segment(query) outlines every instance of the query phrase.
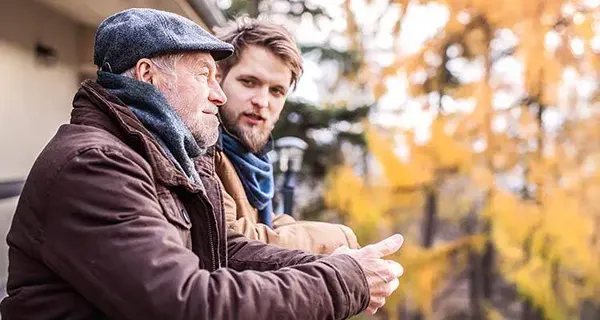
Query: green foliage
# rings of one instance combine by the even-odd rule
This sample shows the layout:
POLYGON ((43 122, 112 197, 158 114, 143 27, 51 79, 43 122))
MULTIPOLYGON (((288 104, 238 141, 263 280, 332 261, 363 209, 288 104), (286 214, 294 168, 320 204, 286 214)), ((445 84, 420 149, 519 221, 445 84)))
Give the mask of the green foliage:
POLYGON ((327 108, 321 108, 305 102, 288 100, 273 132, 274 137, 292 136, 297 137, 307 142, 309 147, 305 153, 303 171, 310 179, 322 180, 328 169, 342 161, 342 156, 340 152, 341 143, 345 142, 364 147, 365 141, 362 132, 354 132, 338 128, 340 122, 345 122, 351 126, 363 121, 369 112, 370 106, 363 106, 351 110, 345 107, 327 108), (319 143, 311 133, 320 129, 327 129, 334 137, 331 142, 319 143))
POLYGON ((337 50, 328 46, 304 45, 300 47, 303 54, 310 53, 318 52, 320 61, 335 61, 340 65, 342 70, 341 75, 346 76, 357 73, 362 65, 361 54, 359 51, 353 50, 343 51, 337 50))

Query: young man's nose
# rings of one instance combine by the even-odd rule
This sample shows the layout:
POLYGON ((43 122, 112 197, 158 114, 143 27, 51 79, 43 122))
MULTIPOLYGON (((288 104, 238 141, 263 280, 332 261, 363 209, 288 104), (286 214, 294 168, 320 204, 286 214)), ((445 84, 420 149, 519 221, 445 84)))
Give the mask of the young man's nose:
POLYGON ((258 107, 263 108, 264 108, 268 107, 269 101, 269 88, 267 87, 262 87, 256 90, 254 95, 252 98, 252 103, 258 107))

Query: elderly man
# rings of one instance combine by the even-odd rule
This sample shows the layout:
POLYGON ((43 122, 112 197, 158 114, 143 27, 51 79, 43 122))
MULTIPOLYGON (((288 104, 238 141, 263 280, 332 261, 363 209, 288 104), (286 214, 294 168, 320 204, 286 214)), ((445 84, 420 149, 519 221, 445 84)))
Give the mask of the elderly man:
POLYGON ((2 319, 343 319, 365 310, 374 312, 396 288, 402 270, 399 264, 382 258, 401 247, 402 238, 398 235, 359 250, 341 250, 330 256, 319 256, 263 244, 227 230, 223 213, 221 184, 214 171, 214 144, 218 136, 217 106, 224 104, 226 99, 217 82, 215 61, 230 56, 233 47, 220 41, 192 22, 174 14, 148 9, 132 9, 115 14, 101 23, 96 34, 94 60, 99 69, 97 81, 85 81, 75 96, 70 123, 62 126, 41 153, 29 174, 8 235, 9 253, 8 295, 0 306, 2 319))
POLYGON ((227 27, 217 31, 217 36, 222 40, 233 45, 234 55, 218 62, 220 82, 228 100, 220 109, 220 114, 224 127, 219 145, 223 152, 217 152, 216 169, 226 190, 234 199, 236 210, 229 210, 228 220, 228 226, 250 238, 294 249, 300 249, 317 253, 330 253, 338 247, 345 245, 353 249, 359 246, 355 235, 350 228, 340 225, 320 222, 296 221, 289 215, 281 214, 274 217, 272 203, 274 193, 273 170, 267 154, 272 148, 271 132, 282 111, 287 96, 297 82, 302 72, 302 59, 294 39, 284 27, 268 22, 244 17, 227 27))

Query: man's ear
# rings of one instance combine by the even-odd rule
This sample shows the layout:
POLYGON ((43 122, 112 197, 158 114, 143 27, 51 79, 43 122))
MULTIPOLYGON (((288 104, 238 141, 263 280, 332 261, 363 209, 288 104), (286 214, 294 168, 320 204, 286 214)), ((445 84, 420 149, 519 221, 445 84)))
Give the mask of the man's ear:
POLYGON ((135 68, 135 72, 136 80, 151 84, 154 84, 156 81, 155 76, 156 78, 156 68, 150 59, 142 58, 136 64, 135 68))

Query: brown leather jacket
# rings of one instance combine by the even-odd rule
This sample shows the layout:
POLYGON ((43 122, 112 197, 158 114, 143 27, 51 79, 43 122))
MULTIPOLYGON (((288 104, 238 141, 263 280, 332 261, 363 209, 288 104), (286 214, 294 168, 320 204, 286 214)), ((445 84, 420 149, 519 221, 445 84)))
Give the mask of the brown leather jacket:
POLYGON ((9 261, 8 297, 2 301, 0 308, 3 319, 251 319, 342 319, 358 313, 368 305, 369 294, 365 277, 356 261, 345 255, 323 257, 263 244, 226 230, 220 183, 214 172, 214 150, 210 150, 195 162, 203 185, 193 185, 173 166, 152 137, 125 105, 94 82, 86 80, 75 97, 71 123, 62 126, 37 159, 28 177, 8 235, 9 261))
POLYGON ((225 209, 227 224, 230 228, 250 238, 292 249, 298 249, 320 254, 329 254, 341 245, 346 245, 352 249, 360 248, 356 236, 352 230, 344 225, 312 221, 298 221, 286 214, 278 214, 273 220, 273 228, 258 222, 258 212, 250 203, 246 195, 241 181, 232 164, 223 151, 216 151, 216 171, 223 184, 226 191, 225 198, 225 209))

